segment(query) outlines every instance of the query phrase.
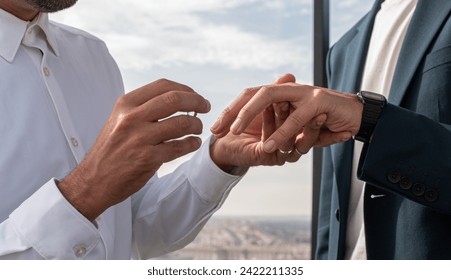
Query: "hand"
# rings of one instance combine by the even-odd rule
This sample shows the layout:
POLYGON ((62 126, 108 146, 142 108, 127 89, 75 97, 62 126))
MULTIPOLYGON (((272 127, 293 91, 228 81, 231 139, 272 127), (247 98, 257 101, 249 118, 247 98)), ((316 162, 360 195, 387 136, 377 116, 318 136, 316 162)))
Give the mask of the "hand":
POLYGON ((296 145, 301 152, 300 146, 325 146, 342 141, 348 140, 351 136, 356 134, 360 127, 363 105, 357 100, 356 96, 322 88, 292 83, 278 85, 264 86, 240 96, 225 110, 214 125, 214 132, 221 136, 223 131, 231 130, 235 134, 241 134, 257 114, 261 112, 271 104, 283 102, 289 102, 293 109, 286 121, 264 142, 264 151, 271 153, 282 147, 287 141, 297 134, 296 145), (315 119, 323 114, 327 115, 324 124, 324 128, 319 131, 315 128, 312 135, 310 129, 315 119))
MULTIPOLYGON (((223 126, 220 134, 214 126, 211 130, 216 134, 216 140, 211 148, 211 156, 214 162, 222 169, 227 172, 236 166, 245 167, 260 165, 281 165, 287 162, 293 162, 298 160, 301 155, 293 149, 295 142, 295 137, 286 140, 284 143, 289 150, 289 152, 274 151, 270 153, 266 153, 263 149, 262 143, 273 133, 289 114, 290 106, 288 102, 281 101, 280 103, 269 104, 264 110, 257 115, 240 135, 229 132, 228 126, 223 126)), ((219 120, 231 112, 228 110, 246 104, 242 101, 249 95, 253 96, 260 88, 252 88, 244 91, 223 113, 219 120)), ((276 84, 291 83, 295 81, 294 75, 284 75, 275 82, 276 84)), ((311 131, 318 131, 322 126, 321 122, 319 126, 315 126, 321 119, 314 119, 317 121, 311 127, 311 131)), ((326 116, 322 115, 322 120, 324 122, 326 116)))
POLYGON ((210 109, 210 103, 188 87, 174 82, 162 79, 149 84, 119 98, 110 116, 99 135, 95 143, 80 165, 57 185, 68 201, 88 219, 93 220, 109 207, 122 201, 143 187, 163 163, 170 161, 194 151, 200 147, 201 141, 199 137, 189 136, 183 139, 178 138, 193 134, 200 134, 202 130, 202 122, 196 117, 183 114, 176 116, 172 114, 179 112, 188 112, 207 113, 210 109))

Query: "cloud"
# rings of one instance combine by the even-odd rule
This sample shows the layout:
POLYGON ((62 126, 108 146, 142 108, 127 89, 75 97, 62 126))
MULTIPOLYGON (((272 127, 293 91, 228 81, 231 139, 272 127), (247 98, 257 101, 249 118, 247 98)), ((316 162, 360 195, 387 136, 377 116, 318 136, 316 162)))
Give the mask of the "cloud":
MULTIPOLYGON (((293 58, 309 52, 308 48, 297 39, 273 40, 269 34, 247 31, 232 22, 224 23, 216 22, 214 17, 205 15, 209 13, 251 7, 268 12, 276 10, 281 13, 288 12, 294 9, 287 9, 294 1, 223 0, 209 1, 194 0, 188 1, 177 0, 163 1, 156 1, 118 0, 111 6, 111 1, 101 0, 94 1, 80 1, 74 9, 55 14, 54 18, 89 31, 105 40, 122 69, 137 70, 150 69, 154 67, 171 67, 183 64, 208 65, 209 64, 218 65, 231 69, 249 68, 259 70, 266 70, 303 63, 293 58)), ((263 17, 255 20, 265 20, 263 17)))

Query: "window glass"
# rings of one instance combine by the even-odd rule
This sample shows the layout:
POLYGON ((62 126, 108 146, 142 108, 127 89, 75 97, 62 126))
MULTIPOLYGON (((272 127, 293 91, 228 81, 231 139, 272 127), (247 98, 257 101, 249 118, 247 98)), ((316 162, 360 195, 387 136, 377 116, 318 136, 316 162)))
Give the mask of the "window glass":
POLYGON ((351 27, 362 17, 370 10, 375 0, 330 0, 330 41, 332 45, 335 42, 351 27))
MULTIPOLYGON (((225 0, 203 1, 162 0, 142 1, 137 0, 97 1, 79 0, 75 7, 50 16, 55 20, 86 30, 104 40, 121 69, 127 92, 162 77, 189 85, 212 102, 212 112, 200 116, 204 124, 203 140, 209 136, 209 128, 223 109, 245 88, 270 83, 283 73, 293 73, 300 83, 312 84, 313 54, 313 0, 225 0)), ((194 242, 181 251, 167 255, 162 258, 201 259, 310 259, 311 173, 311 153, 302 157, 299 162, 278 167, 265 167, 251 168, 246 176, 233 190, 224 204, 194 242)), ((335 41, 348 28, 368 9, 369 0, 342 1, 334 0, 331 4, 331 41, 335 41)), ((164 165, 159 173, 166 174, 192 155, 164 165)))

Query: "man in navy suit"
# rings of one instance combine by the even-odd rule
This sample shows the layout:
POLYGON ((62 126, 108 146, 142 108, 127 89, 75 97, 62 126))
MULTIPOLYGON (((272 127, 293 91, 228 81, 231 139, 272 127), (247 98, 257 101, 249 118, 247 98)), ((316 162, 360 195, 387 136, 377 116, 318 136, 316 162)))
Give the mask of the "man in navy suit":
POLYGON ((386 0, 375 2, 373 8, 330 49, 327 62, 329 90, 295 83, 262 87, 239 97, 224 113, 212 132, 219 133, 229 127, 233 133, 241 133, 256 114, 273 104, 290 102, 291 107, 289 118, 264 142, 263 148, 268 152, 279 151, 283 154, 305 153, 313 146, 327 146, 324 150, 316 259, 451 259, 451 19, 451 0, 386 0), (320 114, 328 117, 319 133, 311 131, 306 124, 320 114), (331 135, 347 132, 355 139, 347 141, 349 137, 343 136, 341 143, 334 144, 331 135), (281 148, 291 145, 292 149, 281 148))

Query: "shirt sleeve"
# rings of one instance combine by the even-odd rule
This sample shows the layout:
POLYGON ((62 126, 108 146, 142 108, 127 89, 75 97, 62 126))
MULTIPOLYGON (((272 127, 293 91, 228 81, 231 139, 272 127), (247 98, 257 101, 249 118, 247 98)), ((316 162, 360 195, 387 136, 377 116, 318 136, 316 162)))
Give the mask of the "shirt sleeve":
POLYGON ((87 258, 100 259, 105 258, 105 247, 102 243, 99 233, 94 224, 91 223, 76 210, 62 195, 56 185, 54 178, 44 185, 13 212, 11 214, 8 219, 0 224, 0 259, 72 259, 87 258))
MULTIPOLYGON (((208 140, 196 154, 190 160, 183 164, 172 173, 160 178, 154 176, 144 188, 132 196, 134 258, 152 258, 183 247, 194 239, 208 219, 222 204, 233 187, 242 177, 247 169, 234 170, 241 175, 231 175, 218 168, 210 158, 208 140)), ((56 186, 55 179, 51 179, 10 214, 9 218, 0 224, 0 259, 105 259, 107 247, 96 226, 79 213, 64 197, 56 186)), ((119 242, 130 242, 129 238, 125 238, 119 242)))
POLYGON ((134 217, 133 224, 134 258, 149 259, 184 247, 194 239, 211 216, 221 207, 231 190, 241 179, 247 169, 239 170, 232 175, 224 172, 210 159, 210 141, 206 141, 201 148, 191 159, 180 166, 172 173, 160 178, 155 178, 143 189, 135 195, 132 200, 134 217))

